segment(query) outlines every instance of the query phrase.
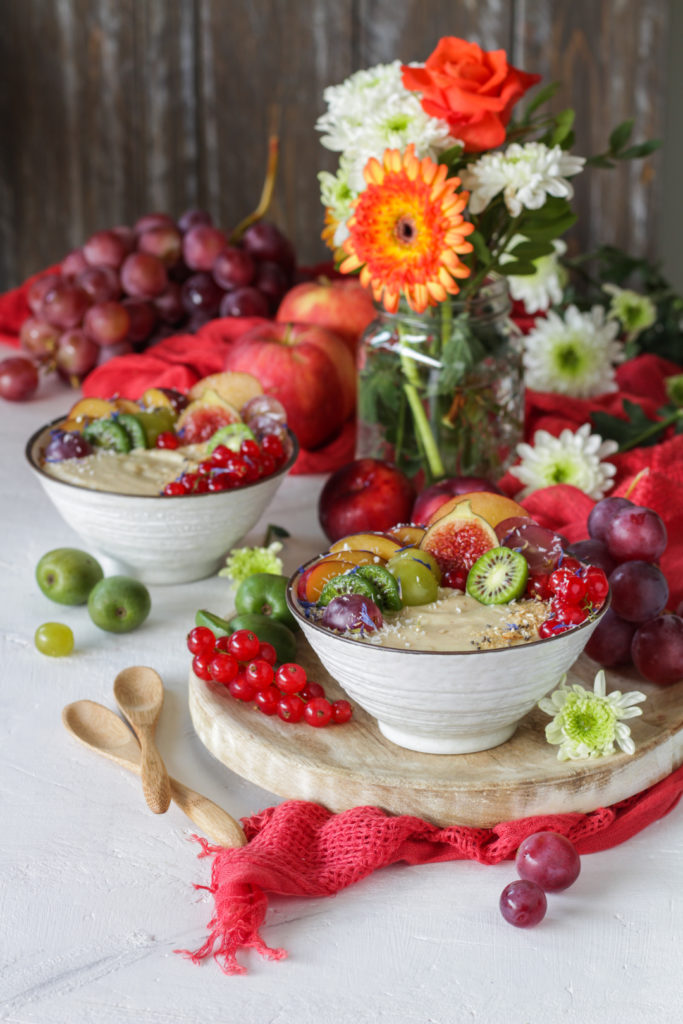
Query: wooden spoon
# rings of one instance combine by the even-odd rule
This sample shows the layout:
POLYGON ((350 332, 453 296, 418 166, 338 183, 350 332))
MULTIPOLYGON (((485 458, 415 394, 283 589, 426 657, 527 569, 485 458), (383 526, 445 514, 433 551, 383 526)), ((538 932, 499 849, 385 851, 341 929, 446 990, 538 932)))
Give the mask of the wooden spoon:
POLYGON ((119 673, 114 682, 114 695, 120 709, 134 730, 140 742, 142 757, 142 767, 141 774, 143 791, 147 804, 154 813, 163 813, 168 809, 171 798, 170 786, 167 771, 154 741, 154 730, 162 707, 164 694, 162 680, 158 673, 151 668, 143 666, 132 666, 119 673))
MULTIPOLYGON (((84 745, 137 774, 141 775, 141 751, 138 743, 128 728, 115 712, 100 704, 89 700, 79 700, 68 705, 63 709, 62 720, 69 732, 84 745)), ((228 847, 237 847, 246 844, 244 832, 236 820, 211 800, 169 776, 171 796, 173 800, 195 825, 217 844, 228 847)))

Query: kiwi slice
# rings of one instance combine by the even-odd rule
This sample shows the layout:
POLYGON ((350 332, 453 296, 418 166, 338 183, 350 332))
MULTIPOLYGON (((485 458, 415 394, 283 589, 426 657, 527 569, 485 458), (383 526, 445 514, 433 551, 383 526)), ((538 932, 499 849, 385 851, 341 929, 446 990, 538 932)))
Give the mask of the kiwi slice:
POLYGON ((355 569, 331 578, 323 587, 317 604, 325 606, 329 604, 332 599, 343 594, 359 594, 375 602, 379 607, 381 603, 380 595, 374 585, 368 580, 361 577, 355 569))
POLYGON ((124 427, 114 420, 109 419, 96 419, 87 424, 83 431, 84 438, 96 447, 112 450, 120 454, 128 453, 132 446, 131 440, 124 427))
POLYGON ((145 430, 140 420, 137 415, 129 413, 119 413, 115 420, 124 428, 130 439, 133 448, 147 448, 147 438, 145 430))
POLYGON ((380 565, 373 564, 360 565, 355 573, 362 578, 369 581, 377 591, 379 598, 379 608, 383 611, 398 611, 403 607, 398 582, 389 570, 380 565))
POLYGON ((207 444, 207 453, 211 454, 218 445, 223 445, 236 452, 239 452, 242 441, 247 439, 254 440, 255 436, 252 430, 245 423, 232 423, 218 429, 209 440, 207 444))
POLYGON ((486 605, 507 603, 519 597, 524 593, 528 576, 528 563, 521 553, 505 547, 495 547, 485 552, 473 565, 469 571, 466 584, 467 593, 481 603, 486 605))

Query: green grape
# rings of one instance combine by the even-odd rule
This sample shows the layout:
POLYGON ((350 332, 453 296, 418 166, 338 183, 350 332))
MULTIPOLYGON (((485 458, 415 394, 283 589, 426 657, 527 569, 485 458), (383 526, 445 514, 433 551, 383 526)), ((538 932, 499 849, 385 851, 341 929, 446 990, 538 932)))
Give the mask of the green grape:
POLYGON ((414 548, 409 548, 401 551, 388 560, 386 567, 399 582, 402 602, 406 605, 414 606, 428 603, 437 599, 440 579, 440 571, 435 559, 430 553, 414 548))
POLYGON ((38 627, 34 636, 35 647, 43 654, 54 657, 65 656, 72 652, 74 645, 74 637, 71 628, 61 623, 53 622, 47 622, 38 627))

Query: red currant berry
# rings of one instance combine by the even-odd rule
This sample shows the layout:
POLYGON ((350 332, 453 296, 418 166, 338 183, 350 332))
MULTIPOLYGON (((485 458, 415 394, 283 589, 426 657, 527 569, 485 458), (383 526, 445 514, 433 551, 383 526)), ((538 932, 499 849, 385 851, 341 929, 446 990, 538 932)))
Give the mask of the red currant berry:
POLYGON ((207 493, 209 489, 208 485, 208 481, 206 477, 199 477, 194 488, 193 493, 200 494, 207 493))
POLYGON ((260 472, 263 477, 269 476, 273 474, 277 468, 277 462, 275 458, 268 453, 262 453, 260 459, 260 472))
POLYGON ((225 685, 232 681, 236 676, 238 672, 238 662, 232 654, 225 652, 220 652, 214 654, 209 664, 209 671, 213 680, 225 685))
POLYGON ((464 592, 467 579, 467 571, 460 569, 453 569, 443 574, 441 582, 441 585, 448 588, 464 592))
POLYGON ((293 694, 300 693, 306 685, 307 681, 306 673, 302 666, 295 663, 285 663, 280 666, 277 671, 275 677, 275 683, 284 693, 293 694))
POLYGON ((229 651, 239 662, 250 661, 257 657, 260 649, 260 642, 256 634, 249 630, 242 629, 235 632, 230 636, 229 651))
POLYGON ((273 681, 274 675, 273 667, 266 661, 260 658, 256 658, 248 663, 245 670, 246 675, 254 684, 258 690, 262 690, 269 686, 273 681))
POLYGON ((303 716, 306 705, 304 701, 298 696, 294 694, 287 694, 280 699, 277 706, 277 715, 284 721, 296 722, 300 721, 303 716))
POLYGON ((551 604, 551 608, 554 615, 559 621, 566 625, 577 625, 584 621, 587 617, 587 612, 582 608, 575 604, 569 602, 569 600, 561 596, 554 598, 551 604))
POLYGON ((332 705, 332 721, 336 724, 342 724, 350 720, 352 716, 352 707, 348 701, 341 699, 333 702, 332 705))
POLYGON ((548 580, 548 585, 552 594, 557 594, 561 592, 561 588, 571 579, 574 577, 573 571, 564 567, 559 567, 550 574, 548 580))
POLYGON ((241 443, 240 454, 249 459, 258 460, 260 456, 260 449, 257 442, 252 439, 246 439, 241 443))
POLYGON ((316 698, 325 698, 325 693, 324 688, 318 683, 311 681, 307 681, 304 687, 300 692, 300 695, 304 701, 309 701, 316 698))
POLYGON ((274 666, 277 661, 277 655, 274 647, 270 643, 262 642, 260 646, 258 657, 263 660, 274 666))
POLYGON ((603 604, 609 590, 609 584, 605 572, 600 568, 596 566, 590 566, 586 569, 585 578, 587 586, 587 597, 592 604, 599 606, 603 604))
POLYGON ((211 455, 212 464, 217 467, 227 467, 233 454, 234 454, 226 445, 217 445, 211 455))
POLYGON ((285 451, 281 439, 275 434, 268 434, 263 437, 261 444, 262 450, 275 458, 276 462, 282 461, 285 456, 285 451))
POLYGON ((240 670, 237 675, 228 685, 228 689, 231 695, 236 699, 248 703, 254 700, 257 691, 252 682, 248 680, 244 672, 240 670))
POLYGON ((186 489, 181 481, 172 481, 165 485, 163 493, 166 496, 180 496, 186 494, 186 489))
POLYGON ((198 475, 195 473, 186 473, 181 476, 181 481, 185 489, 185 493, 192 493, 194 490, 198 480, 198 475))
POLYGON ((205 681, 209 681, 212 679, 209 666, 211 658, 210 654, 203 653, 201 654, 196 654, 192 661, 192 670, 197 677, 205 681))
POLYGON ((282 697, 276 686, 270 685, 264 689, 257 691, 254 699, 258 710, 267 715, 271 716, 277 713, 278 705, 282 697))
POLYGON ((555 636, 565 631, 570 628, 553 616, 552 616, 540 624, 538 629, 539 637, 543 639, 555 636))
POLYGON ((170 431, 161 432, 157 437, 155 444, 157 448, 173 450, 178 448, 180 444, 180 441, 176 434, 170 431))
POLYGON ((197 467, 198 473, 202 476, 206 476, 211 473, 211 472, 214 467, 212 461, 209 459, 200 462, 197 467))
POLYGON ((229 490, 231 485, 227 474, 221 473, 217 475, 211 475, 208 482, 208 488, 211 493, 217 493, 229 490))
POLYGON ((569 556, 564 556, 561 561, 561 568, 567 569, 575 573, 583 568, 581 562, 574 558, 569 556))
POLYGON ((225 652, 229 651, 229 644, 230 636, 222 636, 217 638, 215 642, 214 649, 217 651, 225 652))
POLYGON ((305 705, 304 714, 304 719, 308 724, 318 728, 326 726, 332 718, 332 707, 329 701, 322 697, 315 697, 305 705))
POLYGON ((216 641, 212 630, 207 627, 198 626, 192 629, 187 636, 187 648, 193 654, 199 654, 205 651, 210 652, 214 650, 216 641))

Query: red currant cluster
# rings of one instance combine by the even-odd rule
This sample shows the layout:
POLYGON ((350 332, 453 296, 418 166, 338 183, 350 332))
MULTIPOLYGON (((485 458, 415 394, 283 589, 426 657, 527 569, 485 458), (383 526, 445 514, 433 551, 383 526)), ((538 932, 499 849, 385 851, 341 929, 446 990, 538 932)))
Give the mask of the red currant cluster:
POLYGON ((305 669, 297 663, 276 664, 276 652, 271 644, 263 642, 250 630, 238 630, 229 636, 216 638, 208 627, 198 626, 191 630, 187 638, 187 647, 193 655, 192 668, 198 678, 224 685, 235 699, 254 704, 259 711, 268 716, 276 715, 285 722, 304 722, 318 728, 331 724, 343 724, 352 717, 352 706, 345 700, 328 701, 323 686, 308 679, 305 669))
MULTIPOLYGON (((196 471, 185 471, 178 479, 167 484, 162 493, 167 496, 175 496, 232 490, 271 475, 284 464, 287 457, 282 441, 276 434, 266 434, 259 445, 254 439, 243 439, 238 453, 223 445, 217 445, 210 457, 199 463, 196 471)), ((176 434, 159 434, 156 447, 175 448, 180 443, 176 434)))
POLYGON ((530 576, 527 586, 527 593, 543 600, 551 599, 551 615, 539 626, 539 637, 544 638, 555 636, 583 622, 604 603, 609 591, 609 584, 605 572, 599 567, 590 565, 586 566, 573 557, 564 557, 560 565, 549 574, 534 574, 530 576))

